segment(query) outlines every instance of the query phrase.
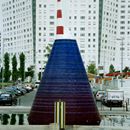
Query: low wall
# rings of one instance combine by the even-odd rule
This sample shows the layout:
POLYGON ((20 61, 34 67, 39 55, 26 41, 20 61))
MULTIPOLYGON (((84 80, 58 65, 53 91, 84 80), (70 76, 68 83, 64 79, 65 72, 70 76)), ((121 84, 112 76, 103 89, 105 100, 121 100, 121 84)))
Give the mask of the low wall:
MULTIPOLYGON (((58 128, 57 128, 53 125, 44 126, 36 125, 38 126, 34 125, 35 126, 29 125, 17 126, 13 126, 9 125, 11 126, 0 126, 0 129, 3 130, 58 130, 58 128)), ((102 126, 67 126, 65 130, 129 130, 129 128, 125 127, 110 127, 104 126, 106 127, 102 126)))

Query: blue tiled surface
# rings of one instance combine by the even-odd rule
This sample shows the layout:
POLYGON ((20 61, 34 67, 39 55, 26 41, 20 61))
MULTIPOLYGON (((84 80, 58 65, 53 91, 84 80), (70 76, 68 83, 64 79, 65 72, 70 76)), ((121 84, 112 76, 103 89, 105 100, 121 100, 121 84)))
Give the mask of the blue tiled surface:
POLYGON ((86 73, 79 51, 76 40, 63 39, 61 40, 56 40, 53 46, 53 48, 47 64, 38 90, 35 99, 29 116, 29 120, 30 124, 49 124, 54 122, 54 102, 60 100, 62 100, 66 102, 66 124, 71 125, 73 124, 78 125, 98 125, 100 122, 100 117, 96 106, 93 97, 86 73))

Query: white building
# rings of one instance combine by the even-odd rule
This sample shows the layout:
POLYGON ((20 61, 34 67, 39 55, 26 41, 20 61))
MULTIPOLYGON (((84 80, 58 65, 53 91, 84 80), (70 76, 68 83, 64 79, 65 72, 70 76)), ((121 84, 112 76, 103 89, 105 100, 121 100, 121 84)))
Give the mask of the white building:
POLYGON ((32 17, 34 12, 34 16, 35 16, 35 8, 32 7, 35 6, 35 0, 33 4, 32 1, 33 0, 3 0, 2 3, 2 25, 2 37, 3 53, 8 52, 10 55, 10 62, 12 58, 15 53, 17 57, 17 61, 19 62, 19 56, 21 53, 22 51, 25 55, 26 59, 25 58, 26 63, 25 65, 27 69, 30 65, 34 65, 34 54, 35 48, 34 50, 35 44, 35 36, 34 32, 35 26, 35 18, 36 17, 32 17))
POLYGON ((104 66, 104 71, 105 73, 109 71, 109 67, 112 63, 114 65, 115 69, 115 70, 119 70, 119 71, 123 69, 127 66, 130 67, 130 26, 130 0, 104 0, 103 3, 102 18, 101 41, 100 60, 100 65, 104 66), (123 52, 122 50, 123 47, 123 52), (122 40, 123 37, 123 41, 122 40), (123 42, 123 44, 121 43, 123 42))
POLYGON ((2 62, 2 51, 1 42, 2 44, 1 39, 2 39, 1 36, 1 31, 0 34, 0 70, 1 72, 2 62))
POLYGON ((104 73, 108 73, 109 69, 109 67, 112 63, 116 69, 117 64, 116 60, 116 56, 117 50, 116 50, 118 46, 117 43, 117 36, 118 20, 118 7, 119 1, 117 0, 106 0, 101 4, 103 4, 102 9, 102 16, 101 39, 100 58, 100 66, 101 64, 104 68, 104 73))
POLYGON ((119 3, 118 18, 118 23, 117 34, 117 38, 121 40, 119 40, 117 42, 117 46, 116 49, 117 47, 116 55, 117 53, 116 58, 117 68, 120 70, 125 68, 126 66, 130 67, 130 0, 120 0, 119 3), (123 42, 121 39, 123 38, 123 42), (123 47, 123 51, 122 49, 123 47))
MULTIPOLYGON (((72 37, 77 40, 78 44, 85 67, 87 68, 87 64, 88 65, 92 63, 96 64, 97 67, 98 65, 98 53, 99 49, 98 40, 99 15, 99 0, 62 0, 63 10, 64 23, 66 27, 67 28, 71 31, 72 37)), ((57 5, 56 0, 51 0, 49 3, 48 0, 37 0, 36 9, 36 20, 37 18, 36 27, 36 64, 37 72, 39 72, 43 71, 44 65, 44 60, 47 60, 44 56, 45 50, 46 45, 49 43, 49 44, 53 44, 56 37, 55 32, 57 23, 56 16, 57 5)))
MULTIPOLYGON (((121 69, 121 41, 117 40, 117 38, 124 38, 123 45, 124 48, 123 53, 123 68, 126 66, 130 66, 130 27, 129 29, 130 21, 130 0, 62 0, 63 4, 63 11, 64 23, 65 27, 69 29, 71 33, 73 38, 76 39, 78 44, 85 67, 92 63, 96 64, 96 67, 100 66, 104 66, 104 72, 107 73, 111 64, 113 64, 116 70, 121 69)), ((56 37, 56 29, 57 23, 56 16, 57 4, 56 0, 50 0, 52 1, 44 0, 3 0, 2 5, 2 27, 3 29, 2 34, 3 52, 9 52, 11 59, 14 54, 18 57, 21 52, 25 53, 26 59, 26 68, 32 65, 36 66, 36 75, 38 79, 39 72, 43 72, 45 65, 45 61, 47 60, 45 56, 46 52, 46 46, 49 44, 53 44, 56 37)))

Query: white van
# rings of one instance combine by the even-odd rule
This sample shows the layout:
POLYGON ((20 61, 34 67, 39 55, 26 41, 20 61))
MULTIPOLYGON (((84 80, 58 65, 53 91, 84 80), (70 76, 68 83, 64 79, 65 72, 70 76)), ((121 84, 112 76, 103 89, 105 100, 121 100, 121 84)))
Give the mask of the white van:
POLYGON ((105 94, 104 95, 101 100, 102 100, 102 103, 108 106, 122 106, 123 105, 124 97, 124 91, 118 90, 107 90, 105 94))

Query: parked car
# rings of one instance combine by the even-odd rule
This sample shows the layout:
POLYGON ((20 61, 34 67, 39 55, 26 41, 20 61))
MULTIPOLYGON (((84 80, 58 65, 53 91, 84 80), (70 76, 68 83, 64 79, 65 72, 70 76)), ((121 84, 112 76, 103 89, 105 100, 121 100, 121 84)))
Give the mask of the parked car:
POLYGON ((10 87, 6 87, 5 90, 6 92, 11 94, 17 96, 17 92, 15 91, 14 90, 14 89, 10 87))
POLYGON ((106 91, 99 90, 101 91, 97 91, 96 95, 96 99, 97 101, 101 101, 102 96, 104 96, 105 92, 106 91))
POLYGON ((33 90, 33 88, 29 86, 25 86, 26 91, 29 92, 33 90))
POLYGON ((7 87, 6 90, 8 92, 12 94, 16 94, 14 95, 18 96, 22 95, 21 91, 16 88, 18 87, 14 86, 9 86, 11 87, 7 87))
POLYGON ((17 105, 17 98, 13 95, 9 93, 1 93, 0 96, 0 105, 17 105))
POLYGON ((26 94, 27 92, 26 88, 22 87, 17 87, 18 90, 21 91, 22 95, 26 94))
POLYGON ((39 87, 40 83, 41 82, 35 82, 35 88, 39 87))

